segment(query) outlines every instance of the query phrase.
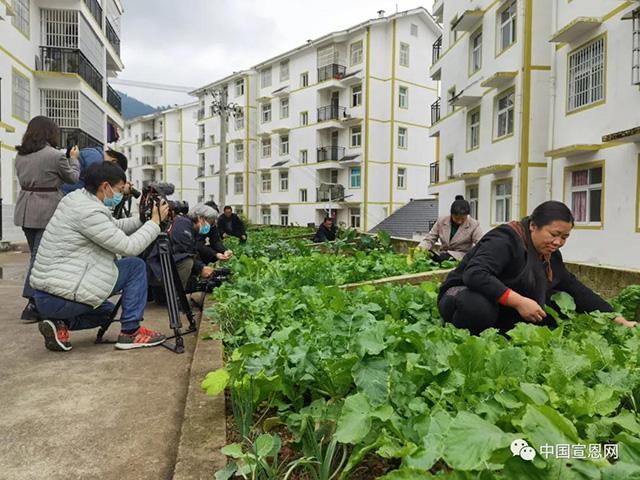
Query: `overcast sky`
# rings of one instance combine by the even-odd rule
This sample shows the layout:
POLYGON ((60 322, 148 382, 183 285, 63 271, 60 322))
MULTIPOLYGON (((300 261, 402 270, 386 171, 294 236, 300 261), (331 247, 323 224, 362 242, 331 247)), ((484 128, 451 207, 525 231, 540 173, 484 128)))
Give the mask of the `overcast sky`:
MULTIPOLYGON (((126 68, 118 77, 122 79, 194 87, 199 87, 229 74, 246 68, 330 32, 344 29, 377 16, 377 11, 383 9, 388 14, 414 8, 422 4, 415 0, 171 0, 123 0, 125 11, 122 21, 122 57, 126 68)), ((117 85, 118 89, 154 106, 188 102, 195 99, 187 95, 117 85)), ((424 0, 423 5, 430 10, 433 0, 424 0)))

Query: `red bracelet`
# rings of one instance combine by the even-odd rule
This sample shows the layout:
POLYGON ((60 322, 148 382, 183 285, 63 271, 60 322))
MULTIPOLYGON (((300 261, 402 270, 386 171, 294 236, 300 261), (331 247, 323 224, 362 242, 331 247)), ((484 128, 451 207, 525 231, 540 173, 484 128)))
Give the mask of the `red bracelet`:
POLYGON ((500 297, 498 300, 498 303, 502 305, 506 305, 507 300, 509 296, 512 291, 512 289, 508 288, 500 297))

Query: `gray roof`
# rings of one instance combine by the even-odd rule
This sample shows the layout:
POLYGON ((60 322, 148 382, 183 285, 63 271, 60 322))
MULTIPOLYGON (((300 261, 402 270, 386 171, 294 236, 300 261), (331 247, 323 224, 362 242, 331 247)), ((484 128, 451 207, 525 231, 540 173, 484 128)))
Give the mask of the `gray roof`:
POLYGON ((412 239, 415 232, 428 232, 438 218, 438 199, 417 199, 411 201, 396 211, 370 230, 370 234, 382 230, 393 236, 412 239))

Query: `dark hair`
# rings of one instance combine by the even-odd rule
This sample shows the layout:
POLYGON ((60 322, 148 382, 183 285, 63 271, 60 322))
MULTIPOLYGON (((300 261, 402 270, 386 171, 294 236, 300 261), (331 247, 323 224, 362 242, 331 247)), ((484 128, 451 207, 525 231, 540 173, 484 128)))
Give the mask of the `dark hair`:
POLYGON ((225 207, 224 205, 223 211, 230 210, 232 211, 232 207, 228 205, 226 205, 225 207))
POLYGON ((327 216, 325 216, 323 222, 323 223, 327 221, 328 220, 332 222, 333 222, 334 218, 333 220, 333 217, 327 216))
POLYGON ((84 176, 86 190, 93 194, 95 194, 102 183, 106 181, 112 186, 121 181, 126 183, 126 175, 120 166, 116 163, 104 161, 91 164, 86 170, 84 176))
POLYGON ((128 168, 128 159, 123 153, 110 149, 105 151, 105 152, 109 157, 113 158, 123 171, 126 172, 128 168))
POLYGON ((457 195, 454 202, 452 204, 450 210, 451 215, 469 215, 471 210, 470 203, 466 201, 462 195, 457 195))
POLYGON ((217 204, 213 201, 209 201, 205 202, 205 206, 206 205, 213 208, 214 209, 219 212, 219 208, 217 204))
POLYGON ((29 123, 22 139, 22 144, 15 147, 19 155, 26 155, 41 150, 48 144, 55 148, 59 148, 60 130, 57 124, 51 119, 45 116, 35 116, 29 123))
POLYGON ((535 224, 537 228, 541 228, 555 221, 563 221, 574 225, 574 217, 568 206, 559 201, 545 201, 536 207, 531 214, 529 218, 535 224))

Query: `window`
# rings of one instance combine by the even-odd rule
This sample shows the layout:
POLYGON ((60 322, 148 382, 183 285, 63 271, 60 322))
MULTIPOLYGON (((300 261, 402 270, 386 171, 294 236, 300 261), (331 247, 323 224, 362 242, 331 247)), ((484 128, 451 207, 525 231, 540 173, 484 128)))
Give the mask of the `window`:
POLYGON ((280 100, 280 119, 284 119, 289 117, 289 98, 285 98, 280 100))
POLYGON ((242 110, 238 110, 235 115, 234 119, 235 123, 235 129, 238 130, 242 130, 244 127, 244 114, 242 110))
POLYGON ((240 175, 236 175, 234 178, 234 193, 237 194, 242 194, 243 192, 243 177, 240 175))
POLYGON ((23 34, 28 37, 30 36, 30 0, 14 0, 12 5, 15 12, 15 16, 13 16, 12 21, 13 26, 17 28, 23 34))
POLYGON ((267 123, 271 121, 271 103, 266 103, 262 105, 261 116, 262 123, 267 123))
POLYGON ((289 136, 287 135, 281 135, 280 138, 280 155, 288 155, 289 153, 289 136))
POLYGON ((570 176, 569 180, 570 196, 569 201, 576 223, 602 223, 603 181, 603 168, 601 165, 590 168, 583 167, 583 168, 569 170, 570 176))
POLYGON ((470 209, 470 216, 475 219, 478 219, 478 207, 479 189, 479 185, 472 185, 467 187, 466 192, 466 196, 471 208, 470 209))
POLYGON ((357 189, 361 187, 361 167, 351 167, 349 173, 350 171, 349 179, 350 177, 350 188, 355 189, 357 189))
POLYGON ((235 81, 235 96, 238 97, 244 95, 244 79, 239 79, 235 81))
POLYGON ((467 119, 467 150, 471 150, 475 149, 479 147, 480 139, 480 107, 468 112, 467 119))
POLYGON ((308 193, 307 189, 301 189, 299 190, 300 196, 300 202, 305 203, 308 201, 308 193))
POLYGON ((400 189, 406 189, 406 169, 404 168, 398 168, 397 171, 397 188, 400 189))
POLYGON ((225 164, 228 164, 229 160, 229 146, 227 143, 225 150, 225 164))
POLYGON ((494 223, 503 223, 508 222, 511 218, 511 203, 512 185, 511 180, 494 183, 494 223))
POLYGON ((243 160, 244 152, 244 144, 242 143, 236 143, 235 146, 235 162, 239 162, 243 160))
POLYGON ((281 171, 279 174, 279 183, 280 191, 288 191, 289 185, 289 175, 287 171, 281 171))
POLYGON ((272 84, 272 71, 271 67, 269 67, 264 69, 260 72, 261 82, 261 88, 266 88, 271 86, 272 84))
POLYGON ((271 191, 271 174, 272 173, 268 172, 266 173, 262 173, 261 176, 261 192, 266 193, 272 192, 271 191))
POLYGON ((456 96, 456 87, 454 86, 447 91, 447 109, 449 113, 451 113, 455 111, 455 106, 453 102, 456 96))
POLYGON ((399 62, 400 66, 410 67, 409 66, 410 47, 409 44, 401 42, 400 45, 400 49, 399 62))
POLYGON ((289 80, 289 60, 285 60, 281 62, 280 63, 280 82, 289 80))
POLYGON ((309 84, 309 77, 308 72, 305 72, 300 75, 300 86, 303 87, 307 87, 309 84))
POLYGON ((300 163, 303 164, 307 164, 308 162, 308 151, 306 150, 301 150, 300 153, 300 163))
POLYGON ((361 147, 362 141, 362 127, 360 126, 355 126, 350 129, 350 147, 353 148, 361 147))
POLYGON ((338 179, 339 175, 338 170, 334 169, 330 170, 330 182, 328 183, 336 184, 338 183, 338 179))
MULTIPOLYGON (((227 176, 224 181, 225 185, 225 195, 228 195, 229 193, 229 177, 227 176)), ((225 178, 223 177, 222 177, 220 178, 225 178)))
POLYGON ((361 106, 362 102, 362 85, 356 85, 351 88, 351 107, 356 107, 361 106))
POLYGON ((211 134, 209 137, 209 143, 211 146, 215 145, 215 134, 211 134))
POLYGON ((604 68, 605 52, 605 37, 601 37, 569 54, 568 65, 568 100, 567 111, 570 112, 585 106, 599 102, 604 100, 605 92, 605 72, 604 68))
POLYGON ((499 23, 499 38, 498 42, 499 48, 499 52, 502 52, 515 43, 516 41, 517 28, 516 24, 517 12, 516 8, 517 4, 516 0, 514 0, 505 5, 507 6, 498 12, 499 23))
POLYGON ((303 127, 304 126, 308 125, 308 117, 309 119, 308 112, 306 111, 300 113, 300 123, 303 127))
POLYGON ((262 224, 267 225, 271 224, 271 213, 270 208, 262 208, 261 210, 262 220, 262 224))
POLYGON ((472 74, 480 70, 482 65, 482 31, 481 29, 474 33, 470 39, 470 44, 469 73, 472 74))
POLYGON ((398 145, 398 148, 404 149, 408 148, 408 131, 406 127, 398 127, 398 137, 397 141, 398 145))
POLYGON ((271 157, 271 138, 263 138, 261 141, 262 150, 261 148, 262 157, 265 158, 271 157))
POLYGON ((410 27, 410 32, 411 36, 418 37, 418 25, 414 24, 411 24, 410 27))
POLYGON ((363 60, 363 42, 361 41, 351 43, 350 48, 350 66, 361 64, 363 60))
POLYGON ((13 83, 12 113, 14 117, 28 123, 30 119, 30 82, 29 78, 21 74, 21 73, 14 69, 12 77, 13 83))
POLYGON ((215 173, 215 166, 216 165, 212 164, 210 166, 210 172, 209 172, 212 177, 215 173))
POLYGON ((287 226, 289 223, 289 212, 288 208, 280 208, 280 225, 283 226, 287 226))
POLYGON ((497 133, 496 138, 502 138, 513 134, 514 120, 514 91, 512 90, 497 97, 496 104, 496 115, 497 133))
POLYGON ((353 228, 360 228, 360 208, 351 208, 349 209, 350 221, 350 227, 353 228))
POLYGON ((451 154, 446 156, 445 165, 445 169, 446 179, 450 179, 454 177, 454 156, 455 155, 451 154))
POLYGON ((636 85, 640 85, 640 7, 633 12, 632 39, 632 84, 636 85))
POLYGON ((399 97, 398 95, 399 108, 407 109, 408 107, 408 87, 402 86, 400 86, 399 89, 399 97))

